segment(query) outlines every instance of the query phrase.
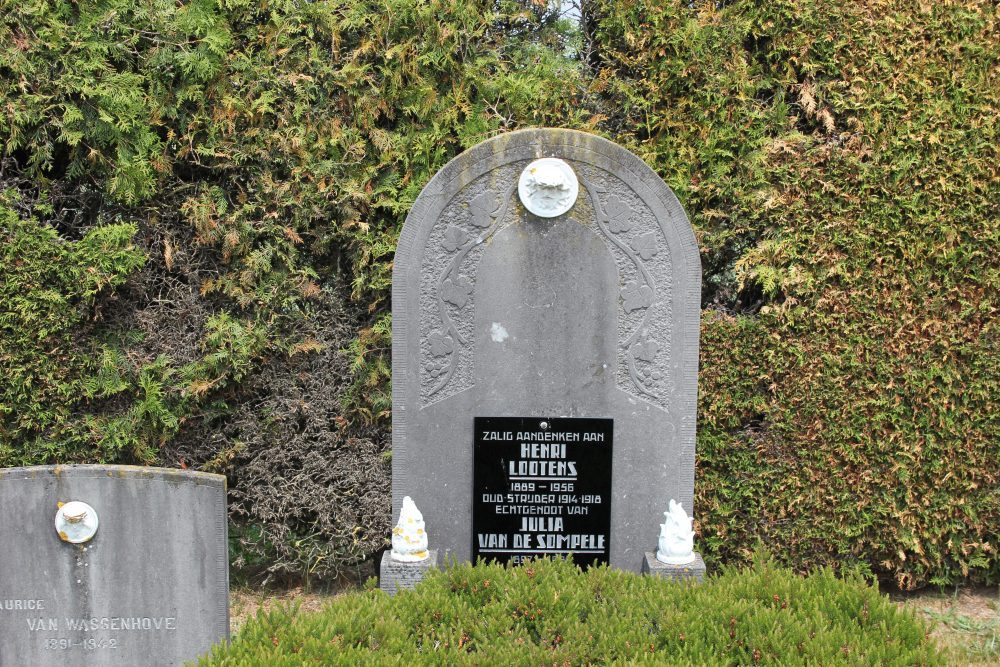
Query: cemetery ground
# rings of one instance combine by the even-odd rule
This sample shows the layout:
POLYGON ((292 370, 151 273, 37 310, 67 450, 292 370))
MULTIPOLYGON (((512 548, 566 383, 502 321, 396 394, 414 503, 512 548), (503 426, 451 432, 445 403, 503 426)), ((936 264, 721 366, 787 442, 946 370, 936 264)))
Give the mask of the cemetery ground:
MULTIPOLYGON (((975 587, 940 589, 931 587, 915 592, 901 592, 891 586, 883 588, 883 593, 901 608, 912 610, 932 626, 931 635, 948 656, 950 664, 983 667, 1000 663, 1000 587, 975 587)), ((364 583, 355 577, 343 579, 321 590, 308 590, 300 586, 288 588, 256 588, 244 585, 234 585, 230 593, 230 632, 235 637, 243 625, 259 612, 285 606, 297 606, 303 612, 317 612, 340 595, 360 588, 364 583)))
POLYGON ((994 665, 1000 662, 1000 588, 976 587, 946 590, 928 589, 913 593, 888 592, 889 597, 899 606, 911 609, 933 624, 932 635, 940 646, 947 651, 954 664, 977 665, 994 665))

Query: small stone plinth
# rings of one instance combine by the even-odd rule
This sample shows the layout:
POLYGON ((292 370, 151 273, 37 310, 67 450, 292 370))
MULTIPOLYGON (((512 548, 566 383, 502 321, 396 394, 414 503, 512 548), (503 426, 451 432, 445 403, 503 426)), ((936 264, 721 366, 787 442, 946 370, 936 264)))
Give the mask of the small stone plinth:
POLYGON ((641 570, 642 574, 672 580, 687 580, 702 581, 706 571, 706 567, 701 555, 695 552, 695 560, 689 563, 681 565, 666 564, 657 560, 653 552, 645 552, 645 556, 641 570))
POLYGON ((437 550, 429 550, 429 557, 424 561, 409 563, 396 561, 392 559, 390 550, 386 550, 383 554, 380 567, 379 588, 393 597, 400 590, 413 588, 424 578, 429 570, 437 567, 437 550))

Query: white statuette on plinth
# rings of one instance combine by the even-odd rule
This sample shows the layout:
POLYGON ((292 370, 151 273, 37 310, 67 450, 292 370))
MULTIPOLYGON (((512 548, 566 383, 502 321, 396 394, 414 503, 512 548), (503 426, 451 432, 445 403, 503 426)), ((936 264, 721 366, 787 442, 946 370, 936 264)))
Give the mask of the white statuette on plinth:
POLYGON ((694 532, 693 527, 693 518, 688 517, 681 505, 672 499, 669 502, 669 510, 664 513, 665 521, 661 526, 656 557, 659 562, 674 565, 684 565, 692 562, 696 559, 693 549, 694 532))
POLYGON ((391 542, 391 559, 400 562, 418 562, 426 560, 429 556, 428 547, 428 540, 422 515, 410 497, 406 496, 403 501, 398 524, 393 528, 391 542))

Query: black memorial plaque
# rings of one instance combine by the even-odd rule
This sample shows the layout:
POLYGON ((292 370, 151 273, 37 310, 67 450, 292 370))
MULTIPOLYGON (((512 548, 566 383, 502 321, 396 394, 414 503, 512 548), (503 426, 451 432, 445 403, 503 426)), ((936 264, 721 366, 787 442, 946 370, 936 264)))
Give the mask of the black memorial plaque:
POLYGON ((473 559, 521 562, 535 557, 572 554, 573 561, 579 565, 608 562, 610 545, 610 516, 613 420, 598 418, 556 418, 474 417, 473 559))

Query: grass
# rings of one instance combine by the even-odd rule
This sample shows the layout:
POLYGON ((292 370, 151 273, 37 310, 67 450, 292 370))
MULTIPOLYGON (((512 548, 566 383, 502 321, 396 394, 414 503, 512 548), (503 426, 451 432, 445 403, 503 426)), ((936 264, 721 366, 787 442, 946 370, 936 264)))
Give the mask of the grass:
POLYGON ((1000 605, 996 591, 977 595, 964 591, 961 595, 957 593, 948 600, 937 599, 938 604, 931 606, 926 604, 918 607, 919 613, 936 625, 932 635, 947 652, 955 664, 982 666, 1000 664, 1000 605))

